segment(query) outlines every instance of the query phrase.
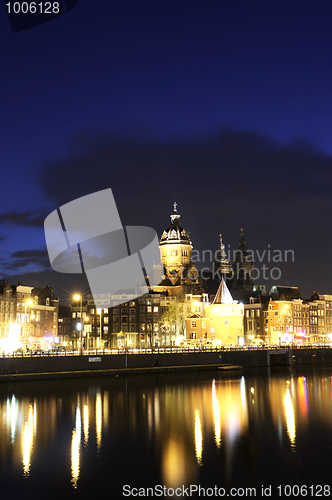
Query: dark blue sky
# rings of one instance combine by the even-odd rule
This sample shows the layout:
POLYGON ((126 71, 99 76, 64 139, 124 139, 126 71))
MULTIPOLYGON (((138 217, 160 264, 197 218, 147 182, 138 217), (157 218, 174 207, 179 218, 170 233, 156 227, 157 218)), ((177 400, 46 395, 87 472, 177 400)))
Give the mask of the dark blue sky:
POLYGON ((332 151, 332 3, 328 1, 239 0, 156 2, 80 0, 76 7, 58 19, 32 29, 13 34, 3 4, 0 17, 1 116, 0 125, 1 197, 0 220, 0 275, 20 277, 25 283, 53 285, 58 294, 71 293, 71 276, 67 277, 68 286, 50 271, 42 273, 48 266, 42 220, 56 207, 79 196, 108 187, 112 188, 124 224, 139 224, 154 227, 159 234, 168 226, 173 201, 177 200, 184 227, 190 231, 194 247, 200 250, 217 248, 219 233, 223 233, 225 244, 236 249, 242 226, 249 247, 262 253, 265 249, 294 250, 295 262, 278 264, 282 271, 281 284, 299 285, 306 298, 315 288, 321 293, 332 293, 330 254, 331 245, 332 151), (37 270, 37 275, 23 276, 37 270))

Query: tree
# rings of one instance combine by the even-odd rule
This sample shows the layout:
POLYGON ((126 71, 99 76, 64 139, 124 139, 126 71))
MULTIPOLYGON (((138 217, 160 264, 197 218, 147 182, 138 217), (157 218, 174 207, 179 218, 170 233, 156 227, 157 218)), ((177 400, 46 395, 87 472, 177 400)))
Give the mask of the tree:
POLYGON ((167 331, 174 332, 175 334, 184 335, 185 329, 185 320, 188 315, 186 308, 186 304, 182 301, 177 299, 172 301, 165 311, 164 311, 162 315, 161 322, 162 326, 164 326, 167 331))

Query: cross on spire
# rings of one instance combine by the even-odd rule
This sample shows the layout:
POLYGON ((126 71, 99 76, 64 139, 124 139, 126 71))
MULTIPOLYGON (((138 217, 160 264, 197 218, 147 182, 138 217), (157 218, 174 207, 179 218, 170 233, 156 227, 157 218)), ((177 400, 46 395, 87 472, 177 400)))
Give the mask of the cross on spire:
POLYGON ((173 212, 170 216, 171 218, 171 222, 176 224, 179 225, 179 222, 180 216, 177 210, 177 202, 174 202, 173 205, 173 212))

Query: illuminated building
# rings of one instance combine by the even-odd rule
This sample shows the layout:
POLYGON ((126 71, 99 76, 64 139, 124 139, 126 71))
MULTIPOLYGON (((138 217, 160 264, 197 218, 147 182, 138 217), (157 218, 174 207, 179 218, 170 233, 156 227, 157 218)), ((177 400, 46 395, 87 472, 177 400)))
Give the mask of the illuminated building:
POLYGON ((329 341, 329 333, 332 333, 332 322, 330 318, 332 307, 332 296, 328 295, 317 296, 316 300, 305 301, 299 298, 291 300, 271 300, 268 304, 268 310, 264 312, 265 320, 265 330, 266 342, 274 344, 293 342, 298 343, 323 343, 329 341))
POLYGON ((325 301, 325 309, 324 307, 325 312, 325 316, 326 334, 328 338, 329 343, 330 342, 332 335, 332 295, 320 295, 320 299, 325 301))
POLYGON ((0 287, 0 351, 7 351, 6 345, 8 337, 9 339, 11 325, 13 325, 15 320, 16 312, 16 298, 14 292, 11 287, 9 283, 2 281, 0 287))
MULTIPOLYGON (((59 299, 54 296, 53 289, 48 286, 44 288, 32 288, 30 301, 28 302, 27 296, 21 292, 21 307, 25 300, 26 304, 29 304, 26 313, 27 315, 26 320, 29 324, 27 333, 31 341, 31 347, 40 347, 44 349, 52 347, 56 343, 58 343, 58 321, 59 299)), ((17 287, 17 304, 19 304, 20 287, 17 287)))
POLYGON ((222 280, 219 287, 216 295, 212 304, 208 304, 204 305, 204 316, 200 316, 197 312, 186 319, 186 335, 187 341, 193 341, 198 340, 204 343, 215 345, 234 345, 243 344, 243 328, 244 306, 236 301, 233 300, 231 295, 224 280, 222 280))
POLYGON ((259 339, 263 342, 265 342, 264 315, 267 306, 266 303, 269 298, 265 296, 259 296, 259 298, 255 297, 250 297, 249 304, 244 304, 244 330, 245 342, 249 344, 251 343, 255 343, 255 339, 259 339))
MULTIPOLYGON (((81 337, 81 325, 83 325, 83 343, 84 341, 87 348, 87 340, 86 336, 87 330, 87 326, 85 320, 87 316, 87 301, 82 300, 81 304, 81 295, 74 295, 73 299, 70 305, 71 327, 71 337, 72 347, 76 349, 80 343, 81 337)), ((97 347, 93 341, 89 339, 92 348, 97 347)), ((88 329, 91 335, 91 324, 88 329)))
POLYGON ((70 341, 72 332, 71 323, 71 313, 70 306, 59 305, 58 322, 58 337, 62 343, 62 345, 66 345, 70 346, 70 341))
POLYGON ((264 313, 265 337, 266 343, 278 345, 281 343, 292 343, 294 338, 293 319, 293 302, 289 301, 271 301, 268 304, 268 309, 264 313))
POLYGON ((47 287, 42 289, 24 285, 11 286, 7 283, 0 288, 0 347, 2 351, 9 352, 18 349, 29 349, 40 348, 44 349, 53 345, 57 337, 58 313, 59 301, 55 297, 51 287, 47 287))
POLYGON ((195 266, 191 261, 191 253, 193 248, 189 233, 182 227, 180 220, 180 215, 177 210, 177 205, 175 202, 173 212, 170 216, 171 222, 169 228, 163 231, 160 241, 160 247, 161 259, 164 271, 164 275, 161 283, 153 289, 156 292, 166 292, 170 295, 183 296, 187 293, 203 291, 198 279, 199 274, 195 266))

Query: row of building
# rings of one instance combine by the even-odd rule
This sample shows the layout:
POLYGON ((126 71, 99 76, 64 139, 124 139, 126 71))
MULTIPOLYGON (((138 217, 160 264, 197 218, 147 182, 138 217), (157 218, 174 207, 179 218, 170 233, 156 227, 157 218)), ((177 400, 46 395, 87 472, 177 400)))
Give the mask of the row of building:
POLYGON ((42 288, 44 289, 19 284, 14 286, 2 281, 0 284, 0 352, 9 352, 15 349, 22 347, 26 349, 36 349, 41 348, 46 349, 54 345, 58 335, 59 301, 55 296, 51 287, 42 288))
POLYGON ((182 227, 175 203, 170 226, 162 232, 160 243, 160 252, 163 269, 163 278, 159 285, 148 293, 140 296, 133 290, 121 290, 115 295, 76 296, 69 306, 60 305, 50 286, 43 289, 22 285, 12 286, 5 282, 0 283, 0 351, 9 351, 16 347, 48 349, 56 345, 65 345, 74 350, 83 346, 91 348, 157 347, 195 344, 218 345, 232 345, 256 343, 277 344, 296 342, 308 343, 329 342, 332 335, 332 295, 315 295, 308 301, 301 299, 299 289, 295 287, 273 287, 267 295, 265 287, 255 285, 251 271, 253 264, 242 229, 238 249, 232 264, 227 258, 221 236, 216 258, 209 272, 202 279, 191 258, 193 248, 189 233, 182 227))

